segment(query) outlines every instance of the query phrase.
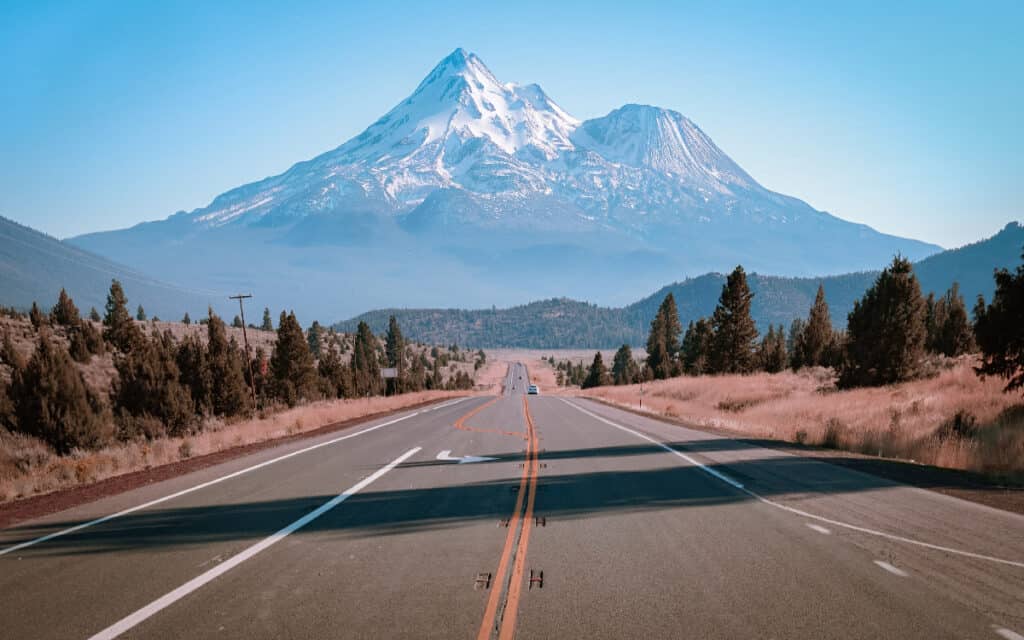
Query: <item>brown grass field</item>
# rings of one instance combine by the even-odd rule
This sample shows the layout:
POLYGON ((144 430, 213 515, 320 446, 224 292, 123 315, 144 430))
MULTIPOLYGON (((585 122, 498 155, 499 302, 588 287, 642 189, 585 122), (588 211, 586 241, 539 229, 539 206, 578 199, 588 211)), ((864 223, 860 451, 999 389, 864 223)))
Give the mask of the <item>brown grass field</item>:
MULTIPOLYGON (((934 377, 886 387, 836 391, 832 371, 820 369, 767 374, 685 377, 643 384, 643 410, 696 426, 719 430, 746 437, 764 438, 852 451, 875 456, 897 458, 942 467, 978 472, 995 477, 1021 479, 1024 475, 1024 400, 1019 393, 1002 393, 1003 380, 978 378, 972 370, 973 360, 967 356, 951 363, 934 377)), ((639 385, 593 388, 574 392, 637 410, 640 403, 639 385)))

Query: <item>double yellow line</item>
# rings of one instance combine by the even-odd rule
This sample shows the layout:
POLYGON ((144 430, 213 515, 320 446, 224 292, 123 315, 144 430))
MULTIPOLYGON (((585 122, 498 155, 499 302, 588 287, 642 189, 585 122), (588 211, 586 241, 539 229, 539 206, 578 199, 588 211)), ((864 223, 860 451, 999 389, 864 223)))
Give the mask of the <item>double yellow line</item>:
POLYGON ((537 458, 538 440, 535 426, 529 411, 527 396, 523 396, 523 408, 527 429, 527 459, 520 482, 514 511, 510 520, 502 555, 478 635, 478 640, 489 640, 497 630, 499 640, 510 640, 514 634, 524 576, 527 551, 532 526, 537 484, 538 466, 537 458), (496 619, 506 584, 508 588, 499 628, 496 619), (511 562, 511 576, 506 583, 505 578, 511 562), (522 508, 525 499, 525 514, 522 508))

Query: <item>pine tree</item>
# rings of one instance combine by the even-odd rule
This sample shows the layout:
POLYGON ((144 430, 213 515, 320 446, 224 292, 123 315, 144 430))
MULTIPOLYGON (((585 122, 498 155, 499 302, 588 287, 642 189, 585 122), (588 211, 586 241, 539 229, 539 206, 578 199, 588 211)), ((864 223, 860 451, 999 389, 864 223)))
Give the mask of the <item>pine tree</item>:
POLYGON ((207 360, 212 384, 211 391, 213 414, 220 416, 235 416, 247 411, 251 402, 243 371, 245 360, 236 342, 228 340, 225 324, 210 308, 208 318, 207 360))
POLYGON ((807 322, 804 326, 797 343, 796 350, 800 353, 799 357, 803 366, 828 366, 833 363, 828 361, 830 347, 833 341, 833 329, 828 306, 825 297, 823 285, 819 284, 815 300, 809 312, 807 322))
POLYGON ((29 314, 30 324, 38 331, 42 326, 46 324, 46 319, 35 301, 33 301, 29 314))
POLYGON ((261 323, 260 329, 266 331, 274 331, 271 315, 269 308, 265 307, 263 314, 262 325, 261 323))
POLYGON ((96 323, 103 321, 99 313, 95 307, 91 307, 88 317, 93 322, 98 322, 96 323))
POLYGON ((146 321, 147 317, 146 313, 142 305, 138 304, 135 319, 138 321, 146 321))
POLYGON ((239 315, 236 314, 233 319, 232 323, 232 327, 235 328, 243 328, 243 323, 239 315))
POLYGON ((65 349, 50 337, 49 332, 44 329, 41 333, 34 354, 24 368, 17 371, 12 381, 11 393, 18 430, 40 438, 49 444, 60 454, 65 454, 76 448, 96 448, 106 443, 111 435, 102 414, 102 405, 98 397, 89 389, 65 349))
POLYGON ((925 302, 911 264, 907 259, 897 256, 889 266, 883 271, 861 299, 856 302, 848 317, 846 359, 840 372, 839 384, 843 387, 892 384, 913 378, 919 373, 927 335, 925 302))
POLYGON ((959 291, 959 284, 954 282, 952 286, 940 300, 935 303, 937 312, 935 316, 936 323, 934 341, 929 347, 934 351, 950 357, 954 357, 968 353, 975 349, 973 330, 969 321, 964 301, 959 291))
POLYGON ((714 337, 710 362, 712 371, 719 373, 747 373, 753 370, 755 365, 755 343, 758 333, 750 313, 751 303, 753 295, 748 286, 745 273, 742 266, 737 266, 735 270, 728 276, 712 318, 714 337))
POLYGON ((283 401, 290 406, 295 406, 298 402, 315 398, 319 390, 318 380, 314 360, 303 332, 293 312, 286 315, 282 310, 280 317, 275 346, 270 362, 271 391, 275 397, 283 401))
POLYGON ((596 352, 592 363, 590 366, 586 377, 582 383, 581 388, 589 388, 606 385, 610 382, 608 373, 606 368, 600 351, 596 352))
POLYGON ((396 368, 398 378, 388 381, 388 386, 392 393, 399 393, 403 392, 404 380, 404 357, 405 341, 398 323, 394 315, 390 316, 387 334, 385 344, 385 351, 388 367, 396 368))
POLYGON ((127 307, 127 300, 120 282, 115 279, 112 283, 107 297, 106 312, 103 320, 104 328, 103 336, 106 341, 122 352, 126 352, 132 348, 133 343, 137 342, 141 333, 129 314, 127 307))
POLYGON ((647 345, 647 365, 655 379, 664 379, 677 375, 679 369, 677 359, 679 348, 679 336, 682 330, 674 297, 670 291, 662 302, 652 323, 647 345))
POLYGON ((188 432, 197 422, 195 408, 189 391, 180 381, 180 372, 175 360, 176 352, 173 337, 169 331, 161 335, 155 332, 152 337, 139 336, 129 351, 115 358, 115 366, 119 374, 112 393, 120 424, 122 437, 128 439, 142 436, 149 439, 165 435, 177 436, 188 432))
POLYGON ((63 287, 59 294, 58 300, 52 310, 50 315, 51 321, 55 324, 70 327, 76 326, 81 322, 80 313, 73 301, 63 287))
POLYGON ((982 353, 982 363, 975 371, 981 376, 995 375, 1009 380, 1004 390, 1024 389, 1024 263, 1013 274, 1005 269, 997 271, 994 276, 996 286, 992 302, 987 307, 980 295, 974 310, 975 320, 974 326, 977 343, 982 353))
POLYGON ((185 312, 181 322, 186 326, 191 325, 192 321, 188 312, 185 312))
POLYGON ((179 380, 188 390, 196 412, 201 415, 208 415, 213 413, 213 383, 207 359, 207 350, 200 338, 194 335, 187 335, 178 345, 175 358, 179 373, 179 380))
POLYGON ((784 327, 780 324, 777 330, 770 324, 768 333, 764 337, 760 346, 758 358, 762 369, 769 373, 778 373, 788 366, 788 360, 784 327))
POLYGON ((322 328, 318 321, 314 320, 307 333, 307 340, 310 352, 313 354, 314 358, 319 358, 321 353, 322 343, 322 328))
POLYGON ((795 372, 806 365, 803 354, 802 346, 803 342, 802 334, 805 328, 805 323, 803 319, 799 318, 795 318, 791 323, 786 343, 787 350, 789 354, 789 366, 795 372))
POLYGON ((351 369, 344 364, 335 349, 329 347, 324 349, 318 363, 318 371, 325 396, 332 398, 344 398, 353 396, 351 369))
POLYGON ((691 321, 684 336, 681 352, 683 371, 689 375, 701 375, 709 371, 708 363, 713 344, 714 332, 710 319, 701 318, 695 322, 691 321))
POLYGON ((615 385, 626 385, 633 384, 639 380, 639 368, 633 357, 632 350, 628 344, 623 344, 617 351, 613 359, 612 378, 615 385))
MULTIPOLYGON (((357 396, 375 395, 381 392, 381 378, 379 362, 377 355, 377 341, 369 327, 366 323, 361 321, 358 326, 354 342, 353 351, 351 362, 355 392, 357 396)), ((440 384, 439 360, 435 360, 435 379, 440 384)))

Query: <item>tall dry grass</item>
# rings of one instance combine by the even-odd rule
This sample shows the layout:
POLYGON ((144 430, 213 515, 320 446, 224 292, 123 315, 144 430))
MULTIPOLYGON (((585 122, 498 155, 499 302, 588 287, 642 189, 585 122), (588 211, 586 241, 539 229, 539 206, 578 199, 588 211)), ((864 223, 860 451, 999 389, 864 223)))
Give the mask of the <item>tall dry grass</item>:
MULTIPOLYGON (((1024 478, 1024 401, 1020 394, 1004 394, 1000 379, 981 380, 972 371, 973 360, 964 357, 931 378, 885 387, 836 391, 831 371, 820 369, 774 374, 686 377, 644 384, 643 409, 699 426, 723 430, 745 436, 816 445, 982 473, 999 477, 1024 478)), ((639 405, 639 386, 589 388, 584 394, 636 409, 639 405)))
POLYGON ((396 396, 324 401, 312 403, 265 416, 230 423, 210 422, 202 433, 178 438, 163 438, 150 441, 119 443, 94 451, 77 450, 66 456, 57 456, 44 442, 32 437, 0 429, 0 503, 93 482, 118 475, 171 463, 232 448, 266 441, 314 430, 333 423, 354 419, 381 412, 398 410, 421 402, 461 396, 466 393, 442 391, 424 391, 396 396))

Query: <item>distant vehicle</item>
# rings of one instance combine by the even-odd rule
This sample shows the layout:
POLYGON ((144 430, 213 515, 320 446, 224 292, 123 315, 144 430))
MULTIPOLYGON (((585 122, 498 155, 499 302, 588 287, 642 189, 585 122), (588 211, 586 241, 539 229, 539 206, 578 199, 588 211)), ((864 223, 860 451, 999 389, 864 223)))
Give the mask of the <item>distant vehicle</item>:
POLYGON ((529 385, 527 393, 530 395, 539 395, 539 389, 537 385, 536 385, 530 384, 532 385, 529 385))

